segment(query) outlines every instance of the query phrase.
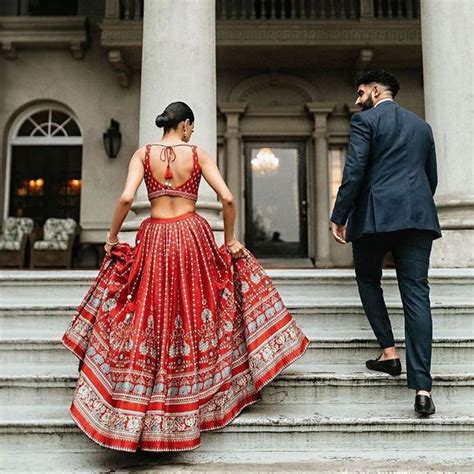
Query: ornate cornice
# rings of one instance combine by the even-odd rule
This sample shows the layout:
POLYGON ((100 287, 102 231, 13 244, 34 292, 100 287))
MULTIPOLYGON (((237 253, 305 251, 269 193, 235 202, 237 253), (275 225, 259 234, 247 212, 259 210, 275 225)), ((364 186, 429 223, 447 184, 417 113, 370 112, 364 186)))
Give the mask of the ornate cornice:
POLYGON ((143 39, 143 20, 105 20, 100 24, 101 32, 101 45, 107 48, 126 47, 141 47, 143 39))
POLYGON ((16 59, 18 54, 17 51, 20 49, 39 47, 56 48, 63 48, 70 49, 74 58, 81 59, 89 42, 87 23, 85 17, 40 17, 18 16, 10 16, 6 17, 0 17, 0 41, 3 53, 9 59, 16 59))
POLYGON ((344 22, 322 21, 266 21, 262 22, 256 21, 243 22, 239 21, 217 22, 217 46, 224 46, 267 45, 271 46, 280 45, 303 45, 308 46, 331 45, 365 46, 369 43, 371 47, 382 45, 421 45, 421 29, 419 21, 403 21, 376 20, 372 21, 350 21, 344 22))
MULTIPOLYGON (((216 32, 217 46, 300 45, 310 46, 325 45, 341 45, 366 47, 369 43, 371 47, 387 45, 421 45, 421 28, 419 20, 407 21, 373 20, 359 21, 269 21, 217 21, 216 32)), ((101 38, 102 45, 106 47, 141 46, 143 22, 139 20, 104 20, 100 26, 102 31, 101 38)))

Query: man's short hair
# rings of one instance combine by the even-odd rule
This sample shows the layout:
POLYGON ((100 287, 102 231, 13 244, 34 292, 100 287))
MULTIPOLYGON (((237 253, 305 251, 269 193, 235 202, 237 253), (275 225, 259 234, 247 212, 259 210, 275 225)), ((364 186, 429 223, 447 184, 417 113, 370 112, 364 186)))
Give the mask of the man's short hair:
POLYGON ((400 85, 396 77, 392 74, 382 69, 377 70, 373 70, 362 73, 357 79, 356 83, 357 87, 363 84, 377 83, 387 87, 391 92, 393 97, 395 97, 400 89, 400 85))

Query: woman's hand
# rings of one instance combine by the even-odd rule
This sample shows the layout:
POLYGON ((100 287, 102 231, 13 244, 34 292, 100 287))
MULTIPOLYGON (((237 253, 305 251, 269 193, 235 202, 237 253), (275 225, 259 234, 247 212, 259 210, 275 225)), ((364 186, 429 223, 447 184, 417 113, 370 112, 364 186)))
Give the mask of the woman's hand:
POLYGON ((111 240, 109 236, 107 236, 106 242, 104 246, 104 249, 107 255, 110 256, 112 248, 119 243, 118 237, 115 237, 115 238, 111 240))
POLYGON ((245 252, 245 248, 238 240, 234 239, 234 241, 229 245, 228 246, 226 242, 226 246, 230 253, 233 258, 239 258, 244 256, 245 252))
POLYGON ((111 251, 113 247, 113 245, 107 244, 105 244, 104 247, 104 249, 107 255, 109 256, 111 255, 111 251))

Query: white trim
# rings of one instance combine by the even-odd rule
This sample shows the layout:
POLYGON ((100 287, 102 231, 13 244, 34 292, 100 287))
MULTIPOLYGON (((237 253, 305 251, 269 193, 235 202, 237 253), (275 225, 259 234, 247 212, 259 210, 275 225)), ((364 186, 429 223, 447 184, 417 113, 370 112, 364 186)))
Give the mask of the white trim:
MULTIPOLYGON (((9 207, 11 175, 12 146, 33 146, 37 145, 46 146, 66 146, 83 145, 83 131, 74 113, 68 108, 53 101, 43 101, 22 111, 14 120, 10 128, 7 139, 7 151, 6 156, 4 206, 3 218, 6 219, 9 213, 9 207), (33 115, 44 110, 56 110, 65 113, 70 117, 66 120, 74 119, 82 136, 57 136, 53 134, 40 136, 17 136, 21 125, 33 115)), ((51 111, 48 116, 51 120, 51 111)), ((50 124, 47 129, 51 131, 50 124)))
POLYGON ((32 137, 17 137, 14 142, 9 143, 10 146, 28 146, 39 145, 43 146, 74 145, 82 145, 83 143, 82 137, 78 136, 68 137, 61 136, 57 137, 55 136, 43 137, 36 136, 32 137))

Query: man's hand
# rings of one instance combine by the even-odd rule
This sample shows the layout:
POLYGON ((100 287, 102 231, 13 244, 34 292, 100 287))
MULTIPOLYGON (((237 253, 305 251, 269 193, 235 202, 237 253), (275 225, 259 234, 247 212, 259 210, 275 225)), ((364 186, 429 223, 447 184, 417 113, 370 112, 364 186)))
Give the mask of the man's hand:
POLYGON ((331 225, 331 230, 334 237, 336 241, 337 242, 341 244, 346 244, 346 225, 338 224, 336 224, 332 222, 331 225))

